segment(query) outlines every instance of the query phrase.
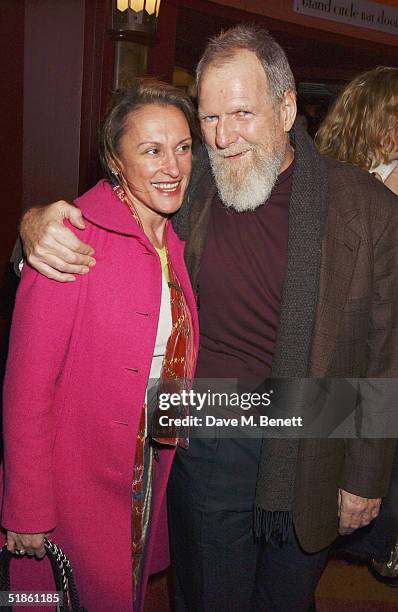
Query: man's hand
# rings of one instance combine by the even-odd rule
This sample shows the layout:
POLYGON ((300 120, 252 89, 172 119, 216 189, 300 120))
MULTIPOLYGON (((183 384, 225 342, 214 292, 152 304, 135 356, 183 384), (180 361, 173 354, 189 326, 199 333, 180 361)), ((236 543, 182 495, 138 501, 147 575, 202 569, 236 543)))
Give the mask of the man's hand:
POLYGON ((7 549, 13 553, 19 552, 19 554, 26 554, 29 556, 34 556, 40 559, 44 557, 46 553, 44 546, 44 538, 49 533, 40 533, 32 534, 16 533, 11 531, 7 531, 7 549))
POLYGON ((21 222, 20 232, 24 247, 24 251, 29 264, 42 274, 49 278, 62 282, 75 281, 73 274, 84 274, 89 272, 89 267, 95 265, 95 260, 92 256, 94 251, 91 247, 78 239, 63 223, 63 219, 68 219, 75 228, 84 230, 85 226, 81 212, 78 208, 63 201, 59 201, 41 208, 33 208, 26 212, 21 222))
POLYGON ((381 498, 371 499, 358 496, 350 493, 342 489, 339 489, 338 504, 339 528, 340 535, 347 535, 359 528, 368 525, 372 520, 378 516, 381 502, 381 498))

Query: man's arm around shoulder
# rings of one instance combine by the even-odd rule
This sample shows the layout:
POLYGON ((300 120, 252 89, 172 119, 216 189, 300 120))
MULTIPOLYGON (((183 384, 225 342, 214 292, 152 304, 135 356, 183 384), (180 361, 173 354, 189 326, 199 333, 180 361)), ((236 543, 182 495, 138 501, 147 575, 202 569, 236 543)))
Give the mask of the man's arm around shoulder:
POLYGON ((75 228, 83 230, 85 226, 81 211, 75 206, 61 200, 47 206, 29 209, 24 215, 21 221, 20 232, 25 256, 30 265, 43 275, 60 282, 70 282, 75 280, 74 274, 86 274, 95 263, 93 255, 94 251, 91 247, 83 242, 64 225, 64 219, 68 219, 75 228))

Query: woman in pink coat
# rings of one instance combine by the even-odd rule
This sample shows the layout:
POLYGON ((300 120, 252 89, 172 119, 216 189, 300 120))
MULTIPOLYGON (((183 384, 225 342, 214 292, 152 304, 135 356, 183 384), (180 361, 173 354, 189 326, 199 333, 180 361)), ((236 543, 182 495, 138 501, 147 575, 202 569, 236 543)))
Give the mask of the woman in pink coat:
POLYGON ((188 383, 193 376, 198 339, 196 308, 183 257, 183 246, 167 218, 180 208, 191 170, 192 135, 195 131, 195 113, 187 97, 178 90, 158 82, 138 81, 132 89, 118 93, 106 118, 101 137, 103 165, 108 176, 76 201, 85 219, 84 239, 95 248, 97 264, 90 273, 66 284, 47 279, 25 264, 15 305, 4 391, 4 463, 2 525, 7 532, 8 550, 28 555, 12 562, 12 590, 54 590, 48 560, 36 561, 44 555, 44 534, 48 534, 70 556, 82 605, 92 612, 142 610, 147 576, 168 567, 168 548, 165 491, 176 442, 184 443, 174 430, 151 436, 151 420, 157 416, 147 400, 148 381, 158 379, 160 386, 174 379, 175 388, 188 383))

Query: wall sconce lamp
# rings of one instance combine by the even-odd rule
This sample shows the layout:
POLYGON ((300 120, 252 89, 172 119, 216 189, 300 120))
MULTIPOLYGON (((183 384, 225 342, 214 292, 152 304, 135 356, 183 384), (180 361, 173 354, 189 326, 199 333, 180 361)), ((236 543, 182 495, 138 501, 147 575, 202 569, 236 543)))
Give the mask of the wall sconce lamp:
POLYGON ((161 0, 112 0, 111 23, 111 38, 115 40, 135 40, 140 39, 147 44, 156 41, 155 35, 161 0))

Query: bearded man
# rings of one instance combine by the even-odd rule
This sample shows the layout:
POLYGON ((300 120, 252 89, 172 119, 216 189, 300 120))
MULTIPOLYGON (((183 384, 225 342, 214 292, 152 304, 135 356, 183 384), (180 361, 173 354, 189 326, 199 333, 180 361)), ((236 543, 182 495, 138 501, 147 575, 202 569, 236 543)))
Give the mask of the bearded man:
MULTIPOLYGON (((187 202, 174 221, 182 237, 186 238, 186 262, 200 302, 201 348, 196 376, 203 378, 267 379, 273 377, 395 377, 398 373, 397 279, 398 211, 394 197, 369 175, 352 166, 320 157, 308 136, 293 127, 296 113, 295 83, 284 52, 266 31, 250 26, 237 26, 210 41, 198 67, 199 116, 207 150, 199 153, 187 202)), ((326 561, 328 547, 338 534, 351 533, 376 517, 388 484, 394 444, 375 440, 298 440, 223 439, 192 439, 188 450, 178 449, 169 486, 172 555, 176 579, 176 610, 211 612, 246 610, 303 612, 312 609, 315 587, 326 561)), ((57 280, 70 280, 70 274, 87 272, 92 262, 90 248, 78 241, 56 220, 68 216, 74 225, 81 223, 79 212, 65 203, 55 203, 47 210, 29 212, 22 226, 29 263, 57 280)))

